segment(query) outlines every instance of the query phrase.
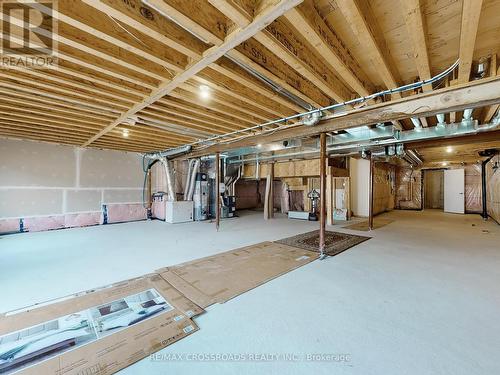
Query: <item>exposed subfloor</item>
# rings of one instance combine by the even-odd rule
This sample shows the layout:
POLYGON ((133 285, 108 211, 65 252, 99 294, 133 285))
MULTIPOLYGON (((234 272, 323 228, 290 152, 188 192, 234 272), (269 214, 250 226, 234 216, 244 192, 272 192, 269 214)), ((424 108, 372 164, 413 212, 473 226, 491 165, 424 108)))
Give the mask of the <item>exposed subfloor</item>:
MULTIPOLYGON (((251 374, 264 373, 297 374, 465 374, 500 374, 500 325, 498 321, 500 310, 500 226, 491 221, 483 222, 478 215, 452 215, 436 211, 414 212, 394 211, 383 216, 395 221, 368 234, 374 238, 331 258, 311 263, 225 303, 211 306, 206 314, 195 319, 201 330, 161 351, 164 360, 155 361, 147 358, 124 370, 122 374, 251 374), (347 354, 348 361, 308 361, 307 354, 347 354), (227 358, 232 355, 233 361, 211 361, 217 355, 227 358), (193 361, 198 354, 211 355, 206 361, 193 361), (238 355, 253 356, 254 360, 238 361, 238 355), (268 360, 272 354, 286 354, 278 360, 268 360)), ((159 268, 265 240, 273 240, 316 229, 318 224, 313 222, 291 221, 280 215, 271 221, 264 221, 260 212, 244 212, 240 218, 224 220, 217 234, 213 224, 207 222, 170 225, 158 221, 129 223, 49 232, 19 234, 0 237, 0 282, 2 294, 0 310, 5 311, 144 274, 159 268)), ((336 225, 335 230, 365 235, 368 233, 345 230, 336 225)))

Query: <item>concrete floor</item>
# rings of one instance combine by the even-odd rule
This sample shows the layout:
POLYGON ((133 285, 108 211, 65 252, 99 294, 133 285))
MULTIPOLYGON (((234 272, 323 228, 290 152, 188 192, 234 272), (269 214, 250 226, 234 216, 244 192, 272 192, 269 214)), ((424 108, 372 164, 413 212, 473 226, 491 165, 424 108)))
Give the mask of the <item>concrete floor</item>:
MULTIPOLYGON (((124 370, 120 374, 254 374, 258 373, 303 374, 465 374, 499 374, 500 328, 498 321, 500 310, 500 225, 482 221, 478 215, 452 215, 436 211, 414 212, 396 211, 383 215, 394 222, 369 234, 373 238, 335 257, 311 263, 223 304, 215 305, 196 320, 201 330, 158 353, 171 355, 160 362, 147 358, 124 370), (193 354, 254 356, 259 361, 193 361, 193 354), (307 361, 309 354, 346 354, 347 361, 336 361, 336 357, 321 361, 307 361), (184 355, 182 360, 172 361, 172 354, 184 355), (289 355, 269 362, 271 355, 289 355)), ((170 226, 159 221, 131 223, 38 233, 30 233, 0 237, 0 284, 2 293, 0 312, 151 272, 155 269, 265 240, 273 240, 318 228, 318 223, 288 220, 282 216, 267 222, 261 219, 261 213, 244 212, 240 218, 223 221, 219 234, 211 223, 193 223, 170 226)), ((351 232, 335 226, 335 230, 351 232)))

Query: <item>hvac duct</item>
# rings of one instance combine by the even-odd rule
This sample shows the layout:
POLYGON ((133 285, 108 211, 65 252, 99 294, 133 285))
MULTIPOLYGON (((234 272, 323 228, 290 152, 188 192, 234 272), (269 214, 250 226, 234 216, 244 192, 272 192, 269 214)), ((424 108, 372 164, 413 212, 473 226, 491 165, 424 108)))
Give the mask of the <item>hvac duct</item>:
POLYGON ((176 196, 173 185, 173 180, 172 169, 170 163, 170 161, 164 157, 159 157, 159 161, 163 164, 166 177, 167 190, 168 196, 168 200, 170 201, 174 201, 176 200, 176 196))
POLYGON ((144 158, 149 159, 159 159, 163 157, 168 159, 174 157, 184 154, 188 153, 192 150, 192 146, 190 145, 187 145, 175 148, 164 151, 149 153, 144 154, 144 158))
POLYGON ((185 197, 185 200, 192 200, 194 192, 196 180, 196 176, 199 170, 200 164, 201 163, 200 159, 195 159, 192 169, 191 173, 188 176, 189 181, 188 192, 187 197, 185 197))
POLYGON ((184 194, 183 196, 184 200, 188 200, 188 196, 191 180, 191 175, 192 169, 196 159, 190 159, 188 165, 188 169, 187 173, 186 178, 184 189, 184 194))
POLYGON ((304 115, 301 120, 304 126, 313 126, 317 124, 320 120, 322 116, 322 115, 321 111, 317 110, 319 111, 312 112, 304 115))

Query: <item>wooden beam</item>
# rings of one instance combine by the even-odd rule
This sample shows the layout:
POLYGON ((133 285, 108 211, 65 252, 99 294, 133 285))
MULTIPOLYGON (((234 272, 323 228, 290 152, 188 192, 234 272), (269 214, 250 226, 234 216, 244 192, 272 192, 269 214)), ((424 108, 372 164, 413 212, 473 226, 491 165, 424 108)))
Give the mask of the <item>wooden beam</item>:
MULTIPOLYGON (((394 88, 399 86, 400 79, 399 74, 395 68, 383 35, 379 28, 375 17, 369 3, 365 0, 336 0, 340 10, 360 43, 369 55, 372 62, 377 68, 379 74, 387 88, 394 88)), ((402 97, 398 93, 395 97, 402 97)))
POLYGON ((473 54, 480 17, 483 0, 463 0, 461 24, 460 37, 460 46, 459 57, 460 59, 458 75, 458 82, 462 84, 469 81, 472 65, 473 54))
MULTIPOLYGON (((496 104, 485 108, 482 123, 489 123, 497 112, 499 111, 500 105, 496 104)), ((497 70, 497 54, 495 53, 491 55, 490 68, 490 77, 493 77, 499 75, 500 77, 500 65, 497 70)))
POLYGON ((330 69, 337 72, 339 76, 343 78, 346 83, 361 96, 366 96, 375 91, 373 85, 368 78, 343 42, 325 23, 314 6, 313 0, 308 0, 299 6, 290 10, 284 16, 297 31, 303 35, 315 52, 319 54, 330 69))
MULTIPOLYGON (((276 55, 331 98, 338 102, 342 102, 350 99, 350 92, 338 78, 325 68, 327 67, 307 49, 299 36, 292 33, 292 29, 281 20, 275 20, 262 31, 256 34, 253 38, 276 55)), ((251 22, 251 18, 240 9, 240 10, 232 6, 230 1, 226 0, 216 0, 211 3, 216 7, 239 27, 245 27, 251 22)))
MULTIPOLYGON (((420 80, 426 80, 431 78, 431 70, 426 37, 426 26, 422 8, 422 0, 400 0, 400 4, 404 12, 404 17, 409 37, 412 43, 414 56, 415 61, 420 80)), ((431 85, 425 85, 423 88, 424 92, 432 89, 431 85)))
POLYGON ((500 103, 499 91, 500 93, 500 77, 496 77, 470 82, 464 85, 457 85, 417 95, 381 103, 350 111, 343 116, 335 117, 323 120, 317 125, 313 127, 301 126, 291 127, 281 130, 277 130, 273 133, 257 135, 229 143, 221 143, 208 147, 202 151, 194 151, 189 157, 205 155, 218 151, 222 151, 272 142, 316 135, 322 132, 328 132, 384 122, 389 122, 417 116, 430 116, 451 111, 459 111, 466 108, 479 107, 500 103))
POLYGON ((189 79, 232 49, 254 35, 268 24, 288 10, 301 2, 301 0, 282 0, 271 8, 266 9, 265 13, 257 15, 252 23, 243 29, 238 29, 229 35, 220 46, 213 47, 209 50, 198 60, 193 63, 185 70, 177 75, 170 81, 162 83, 159 87, 151 92, 150 96, 132 107, 100 132, 85 142, 82 146, 87 146, 111 130, 130 116, 136 113, 164 96, 189 79))

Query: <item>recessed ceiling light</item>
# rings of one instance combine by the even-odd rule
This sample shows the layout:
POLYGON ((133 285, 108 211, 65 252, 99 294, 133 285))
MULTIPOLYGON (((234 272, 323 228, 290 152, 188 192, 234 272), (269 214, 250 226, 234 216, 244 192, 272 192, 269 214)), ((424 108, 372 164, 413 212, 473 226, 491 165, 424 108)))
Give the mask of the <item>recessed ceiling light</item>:
POLYGON ((453 152, 453 148, 450 146, 449 145, 446 149, 447 154, 448 153, 452 153, 453 152))
POLYGON ((257 144, 257 147, 260 148, 262 147, 262 144, 257 144))
POLYGON ((129 136, 129 130, 127 129, 123 129, 122 131, 122 135, 125 139, 126 138, 129 136))
POLYGON ((446 162, 442 162, 442 166, 446 166, 449 164, 446 162))
POLYGON ((203 99, 209 98, 210 94, 210 88, 206 85, 200 85, 199 87, 200 93, 200 97, 205 98, 203 99))

